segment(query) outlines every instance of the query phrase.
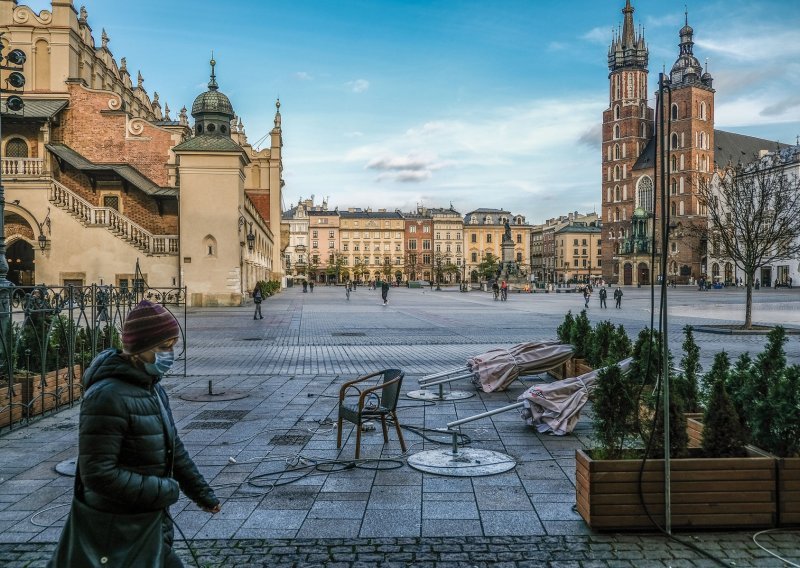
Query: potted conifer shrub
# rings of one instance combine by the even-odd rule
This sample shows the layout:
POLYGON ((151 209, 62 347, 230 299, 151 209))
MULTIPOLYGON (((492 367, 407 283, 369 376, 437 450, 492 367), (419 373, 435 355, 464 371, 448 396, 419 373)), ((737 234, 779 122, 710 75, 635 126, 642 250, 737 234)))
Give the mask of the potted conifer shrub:
MULTIPOLYGON (((639 395, 659 391, 654 388, 661 365, 660 336, 656 333, 644 329, 633 348, 633 360, 627 374, 612 366, 601 371, 591 396, 596 449, 576 452, 576 498, 578 512, 594 530, 650 530, 663 523, 665 514, 664 477, 663 440, 663 426, 660 422, 659 396, 639 395)), ((722 454, 730 455, 730 448, 743 442, 740 431, 738 442, 725 441, 725 436, 737 432, 722 425, 739 422, 731 403, 725 404, 726 356, 720 358, 712 371, 720 377, 710 392, 709 405, 705 415, 705 424, 712 424, 705 448, 687 449, 688 437, 677 432, 685 424, 680 389, 673 389, 674 401, 669 405, 670 423, 670 454, 671 526, 676 529, 697 528, 749 528, 773 526, 775 519, 774 485, 775 481, 774 460, 752 449, 743 450, 749 457, 719 457, 709 452, 727 448, 722 454)))

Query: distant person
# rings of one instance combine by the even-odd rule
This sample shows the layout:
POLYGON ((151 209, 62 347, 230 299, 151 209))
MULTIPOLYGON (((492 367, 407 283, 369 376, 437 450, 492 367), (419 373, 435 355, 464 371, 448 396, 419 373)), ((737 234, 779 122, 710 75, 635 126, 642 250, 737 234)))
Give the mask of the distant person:
POLYGON ((309 289, 311 293, 313 293, 314 287, 314 281, 312 280, 310 281, 309 282, 309 289))
POLYGON ((621 303, 623 295, 623 292, 620 286, 615 290, 614 295, 615 303, 615 307, 621 309, 621 303))
POLYGON ((607 308, 606 299, 607 301, 607 293, 606 289, 601 287, 599 291, 599 295, 600 305, 601 308, 607 308))
POLYGON ((589 308, 589 303, 591 295, 591 290, 589 286, 590 285, 586 285, 583 290, 583 294, 585 302, 585 308, 589 308))
POLYGON ((501 301, 507 301, 508 293, 508 283, 504 280, 500 284, 501 301))
POLYGON ((383 281, 381 285, 381 294, 384 306, 388 305, 388 294, 390 286, 388 281, 383 281))
POLYGON ((261 304, 263 299, 262 293, 259 285, 256 285, 253 291, 252 295, 255 306, 255 309, 253 319, 263 319, 261 304))
POLYGON ((493 295, 495 301, 498 300, 499 296, 500 290, 499 286, 496 280, 495 280, 492 285, 493 295))

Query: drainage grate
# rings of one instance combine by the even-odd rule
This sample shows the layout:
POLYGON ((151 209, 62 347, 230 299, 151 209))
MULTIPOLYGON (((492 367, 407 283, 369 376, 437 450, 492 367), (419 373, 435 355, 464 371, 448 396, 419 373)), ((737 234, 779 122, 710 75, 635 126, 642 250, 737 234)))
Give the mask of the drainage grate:
POLYGON ((331 334, 333 335, 331 336, 353 337, 365 337, 367 333, 361 332, 335 332, 331 334))
POLYGON ((232 427, 232 422, 228 421, 197 421, 197 420, 189 423, 186 427, 187 430, 207 430, 220 429, 227 430, 231 425, 232 427))
POLYGON ((206 410, 199 413, 194 419, 202 421, 209 420, 219 420, 238 421, 245 417, 250 412, 247 410, 206 410))
POLYGON ((311 435, 303 435, 305 434, 297 435, 288 434, 284 435, 275 435, 269 442, 277 446, 296 445, 304 445, 310 441, 312 437, 311 435))

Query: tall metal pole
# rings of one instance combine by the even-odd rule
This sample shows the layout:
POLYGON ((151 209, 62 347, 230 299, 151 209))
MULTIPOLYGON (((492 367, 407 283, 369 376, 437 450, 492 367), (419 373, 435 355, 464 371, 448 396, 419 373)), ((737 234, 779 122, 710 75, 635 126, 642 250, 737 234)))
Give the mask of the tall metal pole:
POLYGON ((670 399, 669 376, 667 303, 666 264, 669 233, 669 201, 667 197, 667 189, 669 185, 668 169, 669 159, 669 148, 671 132, 671 89, 665 79, 664 73, 659 73, 659 99, 660 121, 657 139, 660 143, 661 219, 661 255, 660 259, 661 283, 661 325, 663 416, 664 444, 664 487, 665 509, 665 531, 671 535, 671 473, 670 450, 670 418, 669 407, 670 399), (665 105, 664 96, 666 92, 670 100, 665 105))

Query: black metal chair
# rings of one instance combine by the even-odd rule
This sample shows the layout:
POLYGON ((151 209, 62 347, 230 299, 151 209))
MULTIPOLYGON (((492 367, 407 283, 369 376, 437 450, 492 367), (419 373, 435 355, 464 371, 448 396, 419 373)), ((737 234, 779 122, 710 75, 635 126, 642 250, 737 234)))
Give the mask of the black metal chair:
POLYGON ((362 427, 362 422, 367 419, 380 419, 385 443, 389 442, 386 420, 387 416, 391 417, 394 423, 403 452, 407 451, 406 446, 396 412, 397 403, 399 399, 404 372, 398 369, 386 369, 345 383, 340 389, 339 398, 337 448, 341 448, 343 419, 353 423, 356 428, 356 443, 355 458, 359 459, 362 427), (357 404, 348 404, 346 398, 351 390, 359 394, 357 404), (363 384, 372 379, 377 379, 374 385, 364 388, 363 384))

